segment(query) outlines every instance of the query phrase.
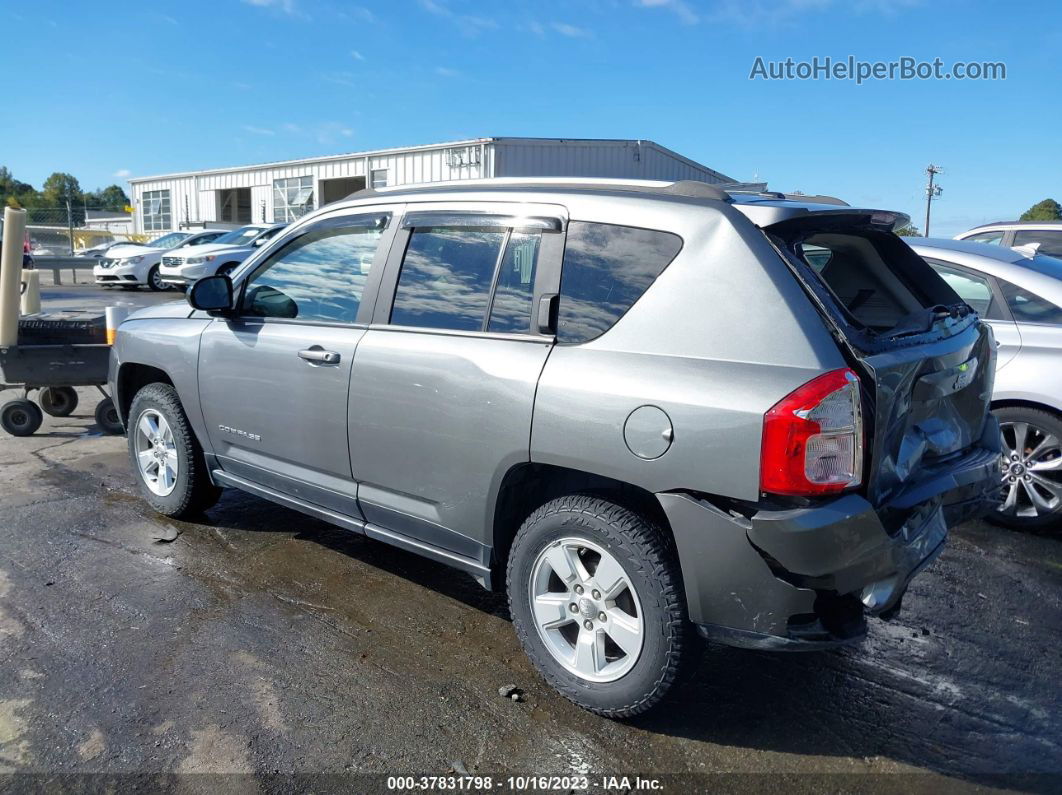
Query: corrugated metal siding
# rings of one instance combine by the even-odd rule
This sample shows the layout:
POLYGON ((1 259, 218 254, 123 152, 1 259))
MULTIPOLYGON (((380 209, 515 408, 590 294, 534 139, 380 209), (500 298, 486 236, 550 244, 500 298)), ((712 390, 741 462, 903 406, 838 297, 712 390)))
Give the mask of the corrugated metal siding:
POLYGON ((364 177, 370 182, 368 171, 388 169, 388 186, 489 177, 567 176, 674 180, 689 179, 717 182, 726 180, 717 173, 686 160, 650 142, 511 139, 500 139, 484 144, 455 144, 403 151, 356 154, 347 157, 274 166, 258 166, 224 171, 162 178, 132 183, 134 205, 138 211, 134 216, 137 231, 144 231, 139 211, 144 191, 170 189, 173 229, 186 221, 193 224, 216 220, 215 190, 252 188, 252 218, 261 223, 263 200, 267 222, 273 221, 272 190, 274 179, 313 176, 317 204, 321 198, 320 181, 333 178, 364 177), (448 162, 447 150, 455 148, 465 151, 466 162, 456 166, 448 162))

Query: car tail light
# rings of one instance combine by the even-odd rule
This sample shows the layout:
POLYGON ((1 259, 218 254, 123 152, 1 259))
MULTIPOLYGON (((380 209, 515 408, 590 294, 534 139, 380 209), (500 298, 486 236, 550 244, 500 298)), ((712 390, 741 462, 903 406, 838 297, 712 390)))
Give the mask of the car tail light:
POLYGON ((824 374, 803 385, 777 403, 765 414, 761 458, 761 491, 774 494, 807 496, 836 493, 862 482, 863 440, 859 379, 852 370, 846 368, 824 374))

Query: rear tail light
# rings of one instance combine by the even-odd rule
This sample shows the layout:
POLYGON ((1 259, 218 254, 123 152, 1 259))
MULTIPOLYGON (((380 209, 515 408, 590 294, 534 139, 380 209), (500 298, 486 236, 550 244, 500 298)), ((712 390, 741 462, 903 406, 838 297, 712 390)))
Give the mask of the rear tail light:
POLYGON ((862 482, 863 434, 858 376, 848 368, 824 374, 803 385, 780 401, 765 414, 761 460, 761 491, 781 495, 807 496, 837 493, 862 482))

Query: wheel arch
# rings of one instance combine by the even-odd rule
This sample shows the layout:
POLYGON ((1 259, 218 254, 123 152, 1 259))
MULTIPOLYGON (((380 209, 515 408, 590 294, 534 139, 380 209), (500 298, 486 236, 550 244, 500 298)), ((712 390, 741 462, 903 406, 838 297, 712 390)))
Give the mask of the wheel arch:
POLYGON ((633 484, 595 473, 556 465, 531 462, 521 462, 507 470, 501 481, 494 504, 492 527, 492 585, 495 590, 504 589, 506 565, 513 540, 522 523, 536 508, 557 497, 580 492, 590 493, 612 500, 650 519, 665 529, 669 537, 673 538, 669 522, 657 498, 652 492, 633 484))
POLYGON ((127 424, 130 409, 133 399, 139 390, 151 383, 164 383, 172 387, 176 386, 173 381, 163 369, 150 365, 133 362, 124 362, 119 369, 116 384, 115 404, 123 424, 127 424))

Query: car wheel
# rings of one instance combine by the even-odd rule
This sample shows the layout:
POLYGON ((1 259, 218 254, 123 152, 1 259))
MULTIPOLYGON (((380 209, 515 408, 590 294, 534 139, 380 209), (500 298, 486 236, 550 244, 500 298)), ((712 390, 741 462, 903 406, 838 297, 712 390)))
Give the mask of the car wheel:
POLYGON ((230 276, 237 266, 237 263, 228 263, 218 268, 215 275, 221 275, 230 276))
POLYGON ((110 435, 120 435, 124 433, 124 428, 122 424, 121 419, 113 402, 110 398, 105 398, 98 403, 94 412, 95 421, 100 430, 110 435))
POLYGON ((4 404, 0 410, 0 424, 10 435, 21 437, 30 436, 38 430, 43 421, 43 413, 37 405, 28 399, 17 399, 4 404))
POLYGON ((152 267, 148 274, 147 281, 150 291, 157 292, 167 289, 167 285, 162 282, 159 265, 157 265, 152 267))
POLYGON ((1058 527, 1062 522, 1062 419, 1048 411, 1022 407, 1006 407, 995 411, 1002 431, 1002 501, 998 509, 988 518, 999 524, 1016 529, 1058 527))
POLYGON ((214 505, 221 491, 210 482, 202 450, 192 431, 175 390, 167 384, 155 383, 142 388, 135 396, 129 414, 128 446, 129 454, 142 496, 159 513, 174 518, 184 518, 198 514, 214 505))
POLYGON ((584 708, 610 718, 632 717, 656 705, 688 666, 693 642, 676 556, 664 529, 626 507, 592 495, 578 494, 555 499, 533 512, 516 535, 508 561, 507 586, 513 625, 524 650, 544 678, 565 697, 584 708))
POLYGON ((41 390, 38 396, 38 401, 44 412, 54 417, 68 417, 77 407, 79 400, 76 390, 68 386, 48 387, 41 390))

